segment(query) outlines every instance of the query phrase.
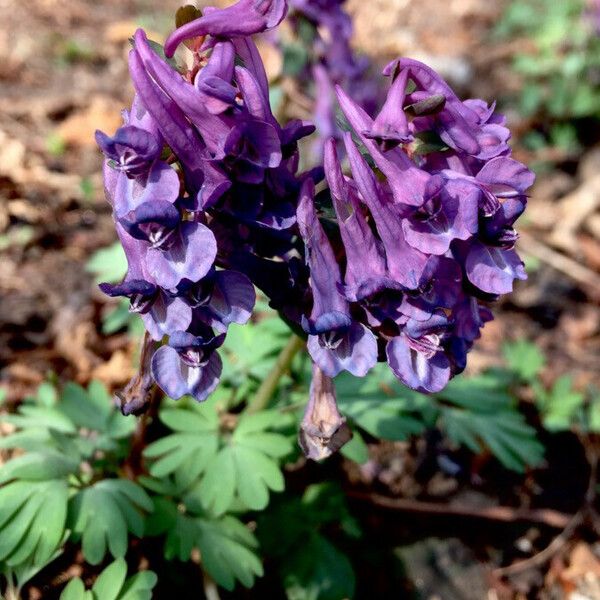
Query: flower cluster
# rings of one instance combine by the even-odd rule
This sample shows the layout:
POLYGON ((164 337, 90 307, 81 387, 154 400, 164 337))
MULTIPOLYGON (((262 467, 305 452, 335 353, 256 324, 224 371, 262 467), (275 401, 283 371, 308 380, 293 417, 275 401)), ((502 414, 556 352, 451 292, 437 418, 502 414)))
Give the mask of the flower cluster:
POLYGON ((374 120, 343 90, 337 87, 339 104, 361 147, 348 132, 343 138, 352 176, 344 176, 333 140, 328 143, 325 153, 325 169, 339 229, 339 248, 334 250, 317 218, 309 182, 298 207, 298 225, 306 245, 314 301, 311 316, 302 323, 309 335, 308 348, 313 359, 330 378, 345 370, 362 377, 383 355, 396 376, 409 387, 422 392, 439 392, 453 375, 465 369, 466 356, 484 323, 492 317, 484 303, 512 290, 514 279, 525 279, 524 266, 513 248, 517 237, 513 225, 525 208, 527 190, 535 177, 525 166, 511 158, 504 118, 481 100, 460 101, 438 74, 417 60, 399 59, 388 65, 383 73, 393 79, 385 104, 374 120), (338 265, 343 255, 344 275, 338 265))
MULTIPOLYGON (((142 370, 150 369, 127 387, 138 396, 125 411, 143 410, 143 396, 152 380, 174 399, 189 394, 201 402, 216 388, 222 367, 218 352, 230 323, 244 323, 251 317, 257 287, 295 330, 304 332, 314 365, 310 400, 300 439, 309 456, 322 458, 349 439, 347 427, 336 407, 332 379, 343 370, 362 377, 379 361, 386 361, 403 384, 423 392, 436 392, 465 367, 467 353, 491 314, 486 304, 512 289, 514 279, 525 279, 524 267, 513 247, 517 238, 513 225, 524 209, 533 174, 511 157, 505 120, 482 100, 460 101, 443 79, 424 64, 410 59, 395 60, 383 71, 392 81, 385 103, 374 119, 343 85, 336 88, 337 100, 349 126, 340 145, 332 135, 324 145, 324 165, 300 174, 297 141, 316 130, 311 123, 293 121, 281 126, 271 112, 267 79, 259 53, 250 36, 276 26, 286 16, 286 0, 242 0, 225 9, 207 9, 172 33, 164 48, 167 58, 185 41, 193 64, 182 68, 158 54, 141 30, 136 33, 129 61, 136 94, 131 110, 124 113, 124 124, 112 138, 98 131, 97 140, 105 155, 105 187, 128 263, 128 273, 121 285, 101 285, 106 294, 131 298, 131 311, 141 314, 148 332, 142 370), (329 188, 314 192, 325 172, 329 188)), ((329 71, 353 69, 346 56, 349 22, 337 3, 324 0, 293 0, 313 21, 327 23, 332 33, 327 58, 329 71)))
POLYGON ((98 131, 97 141, 105 155, 105 187, 128 263, 128 272, 122 284, 100 286, 107 295, 130 297, 131 311, 141 314, 148 336, 156 345, 164 339, 168 342, 154 352, 150 360, 152 376, 158 385, 174 399, 189 394, 202 402, 218 384, 222 366, 217 352, 231 323, 246 323, 255 303, 254 283, 269 295, 275 307, 298 321, 299 317, 289 298, 296 297, 291 269, 303 270, 300 258, 284 260, 293 247, 296 205, 302 180, 296 175, 298 163, 297 140, 313 132, 313 126, 295 120, 282 128, 271 113, 267 80, 260 56, 249 35, 276 25, 285 16, 286 2, 243 0, 230 8, 210 11, 177 30, 166 43, 165 52, 172 55, 180 41, 193 38, 193 66, 178 70, 158 54, 140 29, 135 35, 128 63, 136 94, 131 110, 124 113, 124 124, 112 138, 98 131))

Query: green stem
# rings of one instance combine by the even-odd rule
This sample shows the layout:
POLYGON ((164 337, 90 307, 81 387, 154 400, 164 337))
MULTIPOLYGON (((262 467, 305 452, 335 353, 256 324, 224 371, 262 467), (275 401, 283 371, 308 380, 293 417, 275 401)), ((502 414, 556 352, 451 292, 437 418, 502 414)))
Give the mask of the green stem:
POLYGON ((265 379, 264 379, 256 393, 248 405, 245 412, 249 414, 258 412, 266 408, 273 395, 277 389, 280 379, 289 369, 294 358, 300 350, 304 348, 306 343, 303 339, 294 334, 290 339, 279 355, 275 364, 265 379))

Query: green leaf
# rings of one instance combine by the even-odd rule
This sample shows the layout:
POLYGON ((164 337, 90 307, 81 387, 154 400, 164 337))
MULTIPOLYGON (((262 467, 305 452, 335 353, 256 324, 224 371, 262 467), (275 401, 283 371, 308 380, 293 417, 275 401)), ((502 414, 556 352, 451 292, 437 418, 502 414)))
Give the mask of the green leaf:
POLYGON ((61 593, 60 600, 152 600, 152 590, 157 582, 157 575, 151 571, 143 571, 136 574, 126 580, 127 570, 127 565, 124 559, 117 559, 103 570, 96 580, 91 590, 87 592, 81 578, 73 578, 61 593))
POLYGON ((262 320, 258 323, 251 326, 241 326, 234 324, 230 326, 225 342, 222 348, 226 357, 224 361, 222 380, 235 387, 244 385, 249 377, 257 381, 263 380, 271 369, 275 362, 279 353, 289 338, 290 332, 287 326, 280 318, 274 316, 262 320))
POLYGON ((16 481, 0 488, 0 560, 13 567, 27 563, 44 564, 54 555, 63 540, 67 514, 68 489, 66 482, 59 480, 48 481, 16 481))
POLYGON ((226 512, 234 501, 236 486, 236 472, 234 454, 231 447, 224 447, 219 452, 208 465, 206 472, 199 486, 198 490, 206 507, 210 509, 215 515, 220 515, 226 512))
POLYGON ((284 491, 284 479, 277 463, 261 452, 246 446, 233 446, 234 460, 236 469, 237 491, 240 500, 249 508, 255 510, 263 510, 269 502, 269 489, 276 491, 284 491))
POLYGON ((341 412, 370 434, 379 438, 393 440, 405 440, 411 436, 421 434, 426 426, 422 416, 431 410, 431 404, 425 397, 408 390, 400 384, 384 365, 377 365, 368 378, 360 379, 344 373, 336 378, 336 387, 339 405, 341 412))
POLYGON ((78 577, 74 577, 74 578, 70 580, 66 587, 63 590, 60 596, 60 600, 84 600, 86 596, 85 586, 82 580, 78 577))
MULTIPOLYGON (((145 570, 134 575, 126 581, 120 594, 118 600, 151 600, 153 595, 152 592, 158 581, 157 575, 153 571, 145 570)), ((103 600, 102 598, 98 597, 97 600, 103 600)))
POLYGON ((547 429, 554 431, 570 429, 576 423, 576 418, 581 411, 585 401, 584 395, 574 390, 572 386, 572 379, 568 374, 557 379, 550 391, 546 392, 537 386, 536 402, 542 413, 542 417, 544 425, 547 429))
POLYGON ((64 477, 77 471, 79 467, 79 462, 73 459, 48 450, 44 452, 33 452, 22 455, 12 459, 0 467, 0 484, 15 479, 24 479, 32 481, 44 481, 64 477))
POLYGON ((503 353, 509 369, 519 376, 523 381, 531 381, 539 374, 545 363, 545 357, 535 344, 522 339, 515 342, 504 344, 503 349, 503 353))
POLYGON ((245 586, 249 588, 253 585, 255 578, 263 575, 263 568, 260 560, 254 551, 258 544, 255 538, 244 524, 230 515, 217 520, 198 519, 197 523, 199 532, 198 545, 201 553, 202 565, 215 581, 221 586, 228 590, 232 590, 237 579, 245 586))
POLYGON ((96 580, 92 588, 92 592, 97 600, 117 600, 119 597, 119 593, 125 581, 127 574, 127 564, 125 560, 121 558, 116 560, 103 570, 96 580))
POLYGON ((342 447, 341 454, 346 458, 360 464, 365 464, 369 459, 369 454, 368 447, 359 431, 354 431, 352 439, 342 447))
POLYGON ((308 538, 302 546, 294 551, 282 565, 281 572, 288 600, 337 600, 354 597, 355 575, 349 559, 323 537, 313 533, 308 538))
POLYGON ((86 265, 86 271, 93 274, 97 283, 107 282, 110 283, 118 283, 123 279, 127 271, 127 260, 123 249, 119 241, 94 253, 86 265))
POLYGON ((60 409, 53 407, 40 406, 28 404, 24 404, 19 407, 17 414, 2 415, 2 421, 7 422, 20 429, 29 429, 38 428, 51 429, 65 433, 75 433, 76 429, 73 423, 60 409))
POLYGON ((139 537, 143 534, 143 522, 140 512, 144 510, 150 512, 154 507, 152 501, 140 486, 129 480, 107 479, 79 492, 71 502, 70 519, 72 529, 76 537, 81 539, 84 557, 91 564, 98 564, 103 560, 107 550, 116 558, 124 557, 127 549, 129 531, 139 537))
POLYGON ((77 384, 70 382, 65 385, 62 394, 60 404, 60 409, 79 427, 85 428, 97 431, 103 431, 106 429, 107 421, 110 415, 114 411, 111 398, 103 384, 97 381, 92 381, 89 385, 87 391, 77 384))
POLYGON ((464 444, 475 452, 480 452, 486 446, 505 467, 522 473, 526 466, 537 466, 543 458, 544 452, 544 447, 536 438, 536 431, 526 423, 523 416, 514 409, 509 409, 493 414, 472 412, 457 408, 442 407, 442 422, 448 437, 458 444, 464 444))

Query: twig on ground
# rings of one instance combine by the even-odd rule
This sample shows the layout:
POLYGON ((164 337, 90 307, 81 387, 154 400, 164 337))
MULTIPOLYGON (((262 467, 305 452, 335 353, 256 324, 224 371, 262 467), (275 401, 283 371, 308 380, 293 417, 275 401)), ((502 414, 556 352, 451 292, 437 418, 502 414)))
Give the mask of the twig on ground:
POLYGON ((582 439, 582 444, 586 450, 586 455, 590 468, 588 484, 583 506, 571 519, 560 534, 543 550, 528 558, 504 567, 493 569, 492 574, 498 577, 517 574, 534 567, 540 567, 554 557, 570 540, 576 530, 588 516, 593 520, 594 516, 592 507, 596 494, 596 484, 598 464, 598 454, 589 439, 582 439))
POLYGON ((532 237, 525 233, 521 233, 519 243, 519 247, 523 252, 540 260, 555 269, 563 273, 575 281, 587 287, 596 297, 600 297, 600 275, 571 258, 554 250, 542 242, 532 237))
POLYGON ((557 529, 567 527, 574 517, 551 509, 525 509, 501 506, 482 508, 466 508, 445 504, 401 498, 390 498, 382 495, 356 492, 349 492, 349 496, 356 499, 366 501, 378 506, 398 511, 426 514, 437 514, 443 516, 450 516, 472 518, 509 523, 524 521, 538 523, 557 529))

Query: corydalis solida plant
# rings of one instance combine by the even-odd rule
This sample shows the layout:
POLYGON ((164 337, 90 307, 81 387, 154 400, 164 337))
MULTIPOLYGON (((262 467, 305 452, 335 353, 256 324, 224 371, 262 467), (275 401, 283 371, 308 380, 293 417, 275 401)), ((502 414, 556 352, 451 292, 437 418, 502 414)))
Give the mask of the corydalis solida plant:
POLYGON ((297 141, 315 131, 311 123, 292 121, 282 126, 271 113, 267 75, 251 35, 277 26, 288 10, 284 0, 242 0, 226 9, 211 8, 173 32, 164 46, 167 57, 185 40, 192 53, 191 66, 175 68, 152 48, 142 30, 136 32, 128 61, 136 93, 131 110, 124 112, 124 125, 112 138, 99 132, 96 138, 106 157, 105 186, 128 262, 128 273, 121 285, 101 285, 106 294, 131 298, 131 310, 140 314, 146 326, 146 355, 153 382, 175 399, 188 394, 201 402, 217 387, 222 367, 218 351, 231 323, 244 323, 250 318, 255 300, 254 285, 268 297, 271 305, 308 337, 307 347, 315 366, 311 398, 302 426, 304 447, 311 457, 324 457, 341 445, 330 437, 343 426, 331 380, 342 370, 364 377, 378 361, 387 361, 397 378, 411 388, 423 392, 437 392, 466 365, 466 356, 484 323, 492 318, 486 304, 512 289, 514 279, 525 279, 523 266, 514 249, 514 222, 524 209, 534 174, 512 158, 504 118, 482 100, 459 100, 447 83, 425 64, 409 59, 394 60, 383 71, 392 83, 381 111, 372 118, 342 87, 337 86, 337 101, 352 131, 342 137, 349 168, 345 175, 335 140, 326 141, 323 166, 300 174, 297 141), (319 217, 320 207, 331 202, 337 220, 325 229, 319 217), (325 171, 329 189, 314 195, 325 171))

